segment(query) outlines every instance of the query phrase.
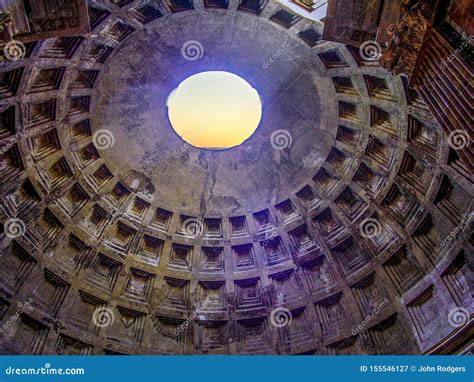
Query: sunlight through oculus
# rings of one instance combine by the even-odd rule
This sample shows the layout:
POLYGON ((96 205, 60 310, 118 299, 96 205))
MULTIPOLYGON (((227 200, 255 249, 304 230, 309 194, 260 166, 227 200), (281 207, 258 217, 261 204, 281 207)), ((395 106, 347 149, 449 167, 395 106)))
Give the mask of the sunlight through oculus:
POLYGON ((178 87, 171 92, 167 100, 168 114, 172 127, 183 140, 195 147, 215 150, 230 148, 240 145, 254 133, 257 128, 262 116, 262 104, 258 92, 245 80, 234 74, 221 71, 209 71, 193 75, 182 81, 178 87))

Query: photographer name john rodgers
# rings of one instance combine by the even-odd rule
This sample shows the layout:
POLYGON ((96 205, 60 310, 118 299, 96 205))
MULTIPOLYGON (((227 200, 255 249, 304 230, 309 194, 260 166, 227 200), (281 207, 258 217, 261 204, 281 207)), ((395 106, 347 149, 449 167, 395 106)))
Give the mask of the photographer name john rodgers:
POLYGON ((462 366, 442 366, 438 365, 436 366, 421 366, 416 370, 419 372, 434 372, 453 373, 460 373, 466 372, 466 367, 462 366))

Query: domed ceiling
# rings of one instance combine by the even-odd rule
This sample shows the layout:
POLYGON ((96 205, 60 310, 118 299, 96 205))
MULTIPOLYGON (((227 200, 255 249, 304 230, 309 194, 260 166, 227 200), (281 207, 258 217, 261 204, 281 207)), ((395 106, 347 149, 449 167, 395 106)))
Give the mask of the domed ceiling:
POLYGON ((462 313, 469 290, 463 271, 472 242, 468 238, 472 192, 469 176, 421 99, 409 89, 401 77, 391 76, 370 57, 363 57, 357 49, 320 39, 323 24, 304 19, 275 3, 205 1, 192 3, 122 2, 89 1, 92 32, 80 36, 52 39, 27 46, 27 58, 3 64, 1 100, 3 255, 0 259, 2 279, 1 317, 20 302, 20 324, 4 327, 1 350, 8 353, 111 354, 396 354, 425 352, 460 326, 447 319, 462 313), (263 107, 262 119, 255 133, 241 145, 228 150, 200 150, 181 140, 170 125, 165 104, 169 95, 187 76, 206 71, 225 71, 239 75, 259 92, 263 107), (430 321, 438 323, 439 331, 424 330, 430 321), (456 227, 459 241, 449 234, 456 227))
POLYGON ((186 211, 195 215, 215 214, 224 216, 251 213, 284 199, 314 176, 314 168, 323 162, 332 148, 338 122, 332 117, 336 114, 336 105, 328 100, 323 105, 320 94, 334 94, 334 86, 326 71, 311 68, 311 62, 317 56, 303 40, 294 38, 284 29, 250 14, 239 12, 226 14, 210 11, 204 16, 196 12, 182 12, 173 23, 155 23, 144 31, 136 32, 136 39, 129 39, 115 56, 107 62, 107 68, 101 71, 100 82, 91 119, 91 126, 109 130, 115 139, 115 144, 100 154, 109 169, 131 187, 134 181, 137 193, 143 197, 157 201, 177 212, 186 211), (179 83, 191 75, 210 70, 228 71, 245 78, 259 91, 263 105, 263 117, 256 134, 239 147, 219 152, 196 149, 183 141, 174 133, 167 116, 166 99, 179 83), (283 55, 264 70, 264 64, 280 48, 283 55), (196 49, 196 59, 186 53, 186 47, 192 48, 194 43, 196 49), (182 24, 194 26, 182 31, 182 24), (281 47, 286 40, 289 46, 281 47))

